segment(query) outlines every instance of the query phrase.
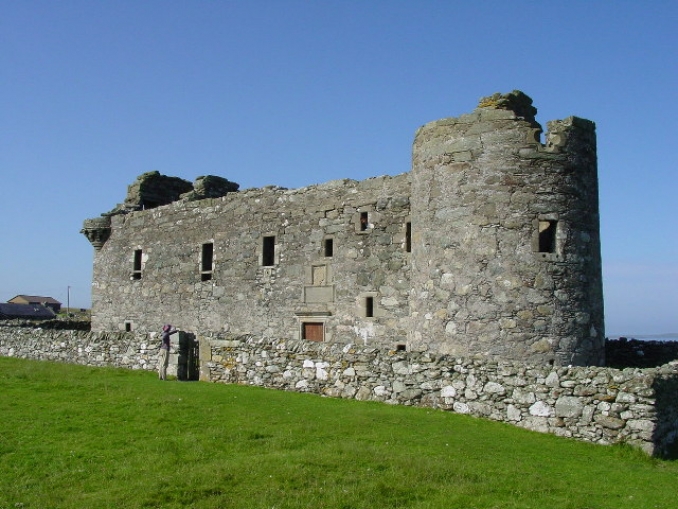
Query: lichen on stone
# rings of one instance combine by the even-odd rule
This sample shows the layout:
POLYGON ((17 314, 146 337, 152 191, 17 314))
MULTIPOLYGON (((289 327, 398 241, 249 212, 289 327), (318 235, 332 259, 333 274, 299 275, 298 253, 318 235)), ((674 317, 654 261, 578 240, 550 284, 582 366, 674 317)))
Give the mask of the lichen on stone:
POLYGON ((509 110, 528 121, 534 122, 538 110, 532 104, 532 99, 521 91, 515 90, 506 94, 497 93, 481 98, 478 105, 479 108, 489 108, 509 110))

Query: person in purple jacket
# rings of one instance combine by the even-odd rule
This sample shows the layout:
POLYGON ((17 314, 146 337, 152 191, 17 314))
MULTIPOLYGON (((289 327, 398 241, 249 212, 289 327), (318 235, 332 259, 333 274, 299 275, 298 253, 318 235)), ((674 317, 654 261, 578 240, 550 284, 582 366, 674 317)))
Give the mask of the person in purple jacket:
POLYGON ((160 380, 166 380, 166 372, 169 360, 170 338, 171 335, 177 332, 176 328, 173 327, 169 324, 165 324, 162 329, 161 342, 158 361, 158 371, 160 380))

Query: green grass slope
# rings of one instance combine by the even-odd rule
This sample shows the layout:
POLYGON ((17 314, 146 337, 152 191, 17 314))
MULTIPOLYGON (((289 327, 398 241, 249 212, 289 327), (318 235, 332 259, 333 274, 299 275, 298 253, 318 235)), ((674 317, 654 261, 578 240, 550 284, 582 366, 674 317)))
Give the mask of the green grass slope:
POLYGON ((333 399, 250 387, 197 383, 160 382, 154 373, 94 368, 0 357, 0 509, 33 508, 188 508, 327 509, 432 508, 672 509, 678 506, 678 462, 657 460, 629 448, 597 446, 525 431, 508 425, 433 410, 333 399))

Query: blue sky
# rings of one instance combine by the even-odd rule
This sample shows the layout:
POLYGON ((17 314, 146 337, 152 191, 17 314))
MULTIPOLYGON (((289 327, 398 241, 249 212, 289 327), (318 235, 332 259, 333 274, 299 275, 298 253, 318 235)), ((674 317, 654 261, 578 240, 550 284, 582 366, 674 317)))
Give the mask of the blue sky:
POLYGON ((247 188, 272 184, 294 188, 341 178, 360 179, 409 171, 413 132, 423 123, 472 111, 482 96, 519 89, 532 96, 541 123, 574 115, 594 120, 597 126, 607 335, 678 332, 678 207, 675 146, 678 122, 678 29, 678 1, 580 1, 329 1, 264 0, 230 1, 0 1, 0 240, 0 302, 19 294, 48 295, 58 299, 75 307, 89 307, 93 248, 79 232, 83 220, 109 210, 124 199, 127 186, 141 173, 153 170, 191 180, 208 173, 223 176, 247 188))

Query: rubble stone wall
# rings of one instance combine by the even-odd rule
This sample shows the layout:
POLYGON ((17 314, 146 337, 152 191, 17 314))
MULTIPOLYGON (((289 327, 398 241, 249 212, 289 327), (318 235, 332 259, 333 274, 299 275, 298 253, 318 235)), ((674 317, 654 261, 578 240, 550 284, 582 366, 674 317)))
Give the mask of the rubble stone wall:
POLYGON ((437 408, 504 422, 535 431, 601 444, 627 443, 659 456, 665 455, 678 436, 678 362, 647 369, 628 368, 532 366, 517 362, 455 357, 428 353, 388 351, 351 345, 312 344, 301 342, 269 341, 251 337, 231 338, 200 338, 201 379, 217 382, 246 384, 285 390, 314 393, 326 396, 437 408))
MULTIPOLYGON (((678 438, 678 361, 656 368, 627 368, 530 366, 516 362, 446 356, 422 352, 403 352, 352 345, 275 340, 222 334, 198 337, 200 379, 205 381, 243 384, 343 398, 436 408, 504 422, 536 431, 601 444, 627 443, 659 456, 665 455, 678 438)), ((98 367, 155 370, 159 344, 156 333, 111 333, 40 329, 0 325, 0 356, 64 362, 98 367)), ((180 361, 178 335, 173 336, 168 374, 177 376, 180 361)))
POLYGON ((540 143, 541 128, 525 108, 532 103, 521 94, 509 94, 505 100, 521 102, 509 109, 482 106, 470 114, 426 124, 416 134, 413 151, 412 188, 412 218, 414 226, 411 305, 412 313, 411 348, 465 356, 480 353, 498 358, 557 365, 604 365, 604 326, 599 227, 595 124, 575 117, 548 123, 545 143, 540 143))
MULTIPOLYGON (((157 361, 160 343, 159 335, 152 333, 127 333, 93 332, 57 329, 45 329, 33 327, 19 327, 2 324, 0 328, 0 356, 62 362, 97 367, 117 367, 138 370, 157 370, 157 361)), ((168 373, 176 376, 176 335, 172 335, 173 345, 168 373)))
POLYGON ((392 177, 379 177, 360 182, 345 179, 295 191, 274 187, 247 190, 201 201, 179 201, 162 207, 111 216, 111 235, 95 256, 93 280, 92 331, 154 331, 167 322, 185 331, 251 333, 265 337, 300 339, 309 323, 322 329, 320 340, 328 342, 381 344, 387 348, 406 343, 409 324, 409 253, 406 248, 406 232, 409 215, 409 174, 392 177), (209 245, 211 262, 204 267, 204 245, 209 245))

